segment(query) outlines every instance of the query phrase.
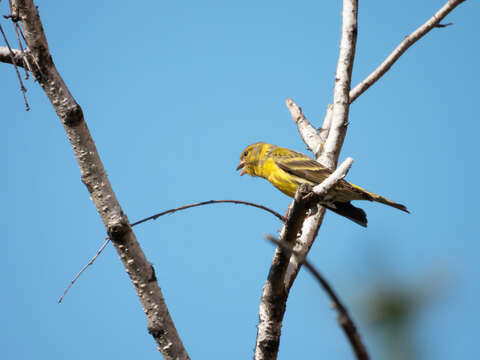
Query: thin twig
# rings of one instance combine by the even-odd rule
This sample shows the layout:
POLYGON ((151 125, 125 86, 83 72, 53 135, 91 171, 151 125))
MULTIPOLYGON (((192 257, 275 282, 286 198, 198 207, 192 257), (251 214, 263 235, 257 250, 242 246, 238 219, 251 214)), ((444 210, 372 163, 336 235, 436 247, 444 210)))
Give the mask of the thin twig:
POLYGON ((30 110, 30 106, 29 105, 25 94, 27 90, 24 85, 15 60, 15 56, 6 36, 4 32, 3 28, 0 23, 0 31, 2 34, 4 40, 9 50, 11 59, 17 75, 20 85, 21 90, 24 100, 26 108, 26 112, 30 110))
POLYGON ((180 207, 167 210, 151 216, 140 220, 130 224, 132 227, 147 221, 152 220, 156 220, 157 218, 167 214, 175 213, 175 212, 195 207, 212 204, 223 203, 230 203, 246 205, 262 209, 272 214, 277 217, 280 221, 284 222, 286 221, 285 217, 284 217, 277 212, 262 205, 244 201, 238 200, 208 200, 210 201, 205 201, 197 203, 186 205, 180 207))
POLYGON ((76 281, 89 266, 93 264, 96 259, 101 253, 110 241, 110 237, 105 237, 105 241, 101 247, 99 249, 94 257, 81 269, 73 279, 60 297, 57 303, 61 303, 63 299, 68 292, 72 286, 76 281))
MULTIPOLYGON (((164 211, 151 216, 140 220, 130 224, 131 228, 135 226, 150 220, 155 220, 159 217, 169 214, 172 214, 178 211, 184 210, 190 208, 206 205, 212 204, 223 203, 228 203, 241 204, 250 206, 262 209, 272 214, 277 217, 280 221, 285 222, 286 220, 284 217, 275 211, 266 207, 262 205, 244 201, 238 200, 211 200, 207 201, 191 204, 164 211)), ((77 274, 70 283, 61 296, 58 301, 60 303, 68 292, 72 286, 86 269, 93 264, 96 259, 101 253, 104 249, 110 240, 107 236, 103 245, 99 249, 96 254, 77 274)))
POLYGON ((442 25, 440 21, 444 19, 448 14, 465 0, 449 0, 445 5, 426 22, 405 38, 382 63, 379 67, 372 72, 367 78, 353 88, 350 92, 350 103, 354 102, 357 98, 384 75, 405 51, 419 40, 431 30, 434 28, 439 28, 451 25, 451 23, 442 25))
MULTIPOLYGON (((26 43, 25 37, 23 31, 22 24, 18 22, 15 22, 15 23, 17 26, 21 36, 24 42, 26 43)), ((28 71, 29 70, 34 76, 34 72, 32 70, 31 65, 27 63, 29 67, 28 71)), ((37 63, 38 70, 42 70, 40 68, 37 63)))
POLYGON ((14 28, 16 33, 17 39, 22 55, 23 60, 26 66, 24 67, 25 75, 25 80, 28 80, 29 77, 28 72, 30 69, 30 65, 29 63, 23 47, 22 42, 19 35, 19 27, 18 22, 14 22, 14 28))
POLYGON ((338 296, 330 285, 316 268, 307 260, 305 256, 300 253, 293 250, 292 246, 284 242, 282 242, 270 235, 265 235, 266 239, 276 244, 292 254, 297 258, 297 262, 301 265, 303 264, 313 275, 330 298, 333 303, 333 307, 338 313, 338 322, 343 329, 347 337, 358 360, 368 360, 369 356, 355 325, 346 308, 338 296))
POLYGON ((451 21, 450 23, 442 24, 436 24, 435 27, 438 28, 442 28, 450 26, 454 25, 453 24, 451 21))

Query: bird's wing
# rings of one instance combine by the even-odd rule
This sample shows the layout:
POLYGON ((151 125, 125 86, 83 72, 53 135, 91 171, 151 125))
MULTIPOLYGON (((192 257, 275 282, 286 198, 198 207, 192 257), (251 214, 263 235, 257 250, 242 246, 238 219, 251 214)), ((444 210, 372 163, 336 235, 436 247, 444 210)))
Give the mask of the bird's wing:
POLYGON ((289 174, 306 180, 315 184, 319 184, 328 177, 331 173, 328 169, 319 163, 300 153, 290 150, 282 148, 276 148, 271 154, 277 166, 281 169, 289 174))

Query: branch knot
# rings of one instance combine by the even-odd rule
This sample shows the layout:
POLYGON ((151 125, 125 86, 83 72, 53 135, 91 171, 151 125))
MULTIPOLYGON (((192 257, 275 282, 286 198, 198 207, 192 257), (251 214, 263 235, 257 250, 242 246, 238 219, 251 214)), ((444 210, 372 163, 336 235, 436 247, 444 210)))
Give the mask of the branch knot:
POLYGON ((79 124, 84 121, 84 117, 83 112, 80 106, 76 103, 72 106, 68 108, 67 108, 62 119, 64 125, 69 127, 73 127, 79 124))
POLYGON ((112 241, 113 242, 118 244, 119 243, 123 242, 124 235, 129 232, 132 231, 128 221, 125 216, 120 217, 118 220, 107 225, 107 232, 109 237, 112 241))

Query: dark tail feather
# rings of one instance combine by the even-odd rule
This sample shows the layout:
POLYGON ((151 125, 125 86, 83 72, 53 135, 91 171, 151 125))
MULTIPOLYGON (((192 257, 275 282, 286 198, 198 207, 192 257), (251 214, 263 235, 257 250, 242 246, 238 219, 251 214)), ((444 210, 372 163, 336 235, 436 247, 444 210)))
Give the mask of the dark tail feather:
POLYGON ((367 228, 367 220, 366 213, 361 209, 354 206, 349 202, 336 202, 330 205, 325 205, 328 209, 340 215, 345 217, 362 226, 367 228))

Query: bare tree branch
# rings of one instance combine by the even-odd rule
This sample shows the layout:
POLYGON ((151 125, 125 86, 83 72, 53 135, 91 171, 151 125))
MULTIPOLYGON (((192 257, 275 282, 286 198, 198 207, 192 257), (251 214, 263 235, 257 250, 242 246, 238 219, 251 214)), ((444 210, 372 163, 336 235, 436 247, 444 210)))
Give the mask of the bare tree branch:
POLYGON ((147 221, 151 220, 155 220, 159 217, 179 211, 195 207, 213 204, 223 203, 227 203, 240 204, 254 207, 262 209, 270 213, 276 217, 282 222, 286 222, 285 218, 277 212, 265 206, 259 204, 238 200, 211 200, 187 205, 167 210, 135 222, 131 224, 132 227, 147 221))
POLYGON ((304 265, 310 271, 330 298, 333 304, 334 309, 338 312, 338 316, 337 321, 343 329, 347 337, 358 360, 368 360, 369 358, 368 354, 355 325, 346 308, 330 285, 316 268, 308 261, 304 255, 297 253, 291 246, 281 242, 272 236, 267 234, 266 239, 280 246, 293 254, 299 264, 304 265))
MULTIPOLYGON (((356 45, 358 0, 343 0, 343 13, 342 34, 339 57, 334 90, 334 106, 330 129, 320 159, 324 159, 322 163, 331 169, 335 169, 347 128, 348 121, 350 84, 356 45)), ((277 247, 272 263, 267 281, 263 291, 259 314, 259 321, 255 354, 255 360, 277 359, 282 321, 284 315, 287 296, 300 267, 294 267, 290 256, 286 256, 282 250, 277 247), (272 283, 271 272, 282 274, 274 279, 282 284, 272 283), (283 259, 288 259, 287 263, 283 259)), ((299 241, 305 244, 305 250, 310 248, 317 233, 324 215, 325 208, 320 208, 311 216, 312 220, 302 218, 302 234, 299 241)), ((284 242, 285 226, 281 232, 280 240, 284 242)), ((287 220, 291 217, 296 215, 290 213, 287 220)), ((295 243, 286 241, 291 245, 295 243)), ((292 236, 297 237, 297 232, 292 236)), ((292 117, 296 116, 294 111, 292 117)))
POLYGON ((352 165, 354 160, 350 157, 347 157, 333 173, 324 181, 318 185, 313 188, 313 193, 321 197, 325 197, 328 192, 341 180, 346 176, 352 165))
MULTIPOLYGON (((318 161, 327 166, 332 166, 338 157, 348 125, 347 119, 348 111, 345 114, 346 100, 351 103, 372 84, 386 72, 401 54, 407 50, 409 46, 422 37, 423 33, 410 44, 394 59, 392 54, 382 65, 388 64, 387 60, 391 57, 393 60, 390 65, 383 70, 381 66, 365 80, 369 85, 360 91, 363 82, 349 93, 347 98, 345 95, 346 88, 340 89, 341 97, 341 106, 343 114, 339 114, 337 109, 337 116, 334 121, 332 106, 329 106, 325 119, 319 134, 322 142, 325 142, 323 149, 324 153, 319 155, 312 149, 318 161), (334 136, 332 137, 332 128, 336 129, 334 136), (373 74, 378 74, 374 78, 373 74), (332 121, 337 123, 332 125, 332 121)), ((317 235, 325 213, 325 208, 319 206, 319 211, 313 216, 308 217, 303 224, 301 235, 297 240, 294 250, 305 257, 308 253, 317 235)), ((285 280, 286 292, 290 290, 301 266, 296 257, 291 257, 285 280)), ((435 19, 435 24, 426 31, 428 32, 434 25, 439 23, 452 9, 465 0, 450 1, 430 20, 435 19)), ((348 71, 343 71, 344 76, 348 76, 349 61, 353 61, 353 55, 346 63, 340 64, 342 60, 350 57, 342 57, 342 49, 346 49, 341 45, 339 64, 336 78, 335 95, 337 95, 337 85, 342 74, 339 70, 340 67, 348 71)), ((345 14, 345 0, 344 2, 344 27, 342 31, 342 43, 349 38, 345 31, 345 14)), ((413 34, 396 49, 413 39, 413 34)), ((356 36, 356 31, 352 31, 352 35, 356 36)), ((428 23, 423 26, 431 26, 429 22, 428 23)), ((419 34, 417 30, 414 34, 419 34)), ((337 104, 334 99, 335 106, 337 104)))
MULTIPOLYGON (((17 65, 23 63, 23 61, 17 61, 13 52, 13 50, 10 46, 7 38, 3 30, 3 28, 0 23, 0 31, 5 42, 6 43, 10 60, 13 65, 17 75, 20 84, 20 88, 23 96, 25 105, 26 107, 26 111, 30 111, 30 107, 27 100, 26 95, 25 95, 27 90, 24 85, 19 72, 17 65)), ((22 58, 23 60, 23 55, 22 58)))
POLYGON ((162 294, 157 282, 153 267, 144 254, 114 193, 84 119, 82 109, 76 102, 57 70, 53 62, 40 18, 37 9, 31 0, 12 0, 12 17, 22 22, 26 43, 38 70, 36 77, 55 109, 62 122, 77 159, 81 173, 81 178, 86 186, 95 205, 103 221, 109 237, 112 241, 131 279, 146 315, 148 323, 148 330, 158 344, 159 349, 166 359, 185 359, 189 358, 176 330, 167 308, 162 294))
MULTIPOLYGON (((356 41, 357 31, 357 16, 358 2, 354 0, 344 0, 342 16, 343 15, 341 44, 334 89, 334 104, 329 106, 320 132, 321 136, 326 136, 322 154, 316 154, 317 161, 334 170, 347 129, 348 119, 348 108, 349 106, 348 95, 351 79, 356 41), (337 109, 334 116, 335 108, 337 109)), ((320 206, 316 214, 306 219, 302 227, 302 233, 295 246, 295 250, 305 256, 310 249, 317 235, 325 214, 325 208, 320 206)), ((292 256, 287 272, 285 284, 287 291, 290 289, 298 273, 300 264, 292 256)))
MULTIPOLYGON (((284 249, 277 247, 262 294, 259 310, 259 323, 257 327, 257 335, 254 359, 261 360, 276 359, 280 340, 282 322, 285 311, 287 293, 284 286, 285 272, 289 262, 290 256, 284 249)), ((281 241, 291 245, 293 245, 307 213, 308 209, 303 198, 306 193, 306 188, 302 185, 297 191, 289 212, 286 223, 282 229, 280 235, 281 241)))
MULTIPOLYGON (((288 295, 288 290, 285 285, 286 276, 288 267, 291 260, 291 254, 285 251, 282 247, 278 247, 275 252, 266 283, 263 290, 261 300, 259 312, 259 320, 255 352, 255 359, 259 360, 276 359, 280 340, 282 322, 285 311, 286 302, 288 295)), ((308 204, 310 201, 308 195, 309 192, 303 184, 296 193, 294 201, 290 209, 285 226, 282 229, 280 233, 280 241, 293 247, 306 216, 309 209, 308 204)), ((351 158, 347 158, 338 169, 320 184, 315 187, 318 196, 317 201, 321 201, 328 193, 347 173, 353 161, 351 158)))
POLYGON ((23 56, 21 50, 17 49, 10 49, 12 50, 11 54, 9 49, 5 46, 0 46, 0 62, 6 63, 9 64, 13 64, 12 57, 12 55, 17 66, 22 67, 24 66, 22 58, 23 58, 23 56))
MULTIPOLYGON (((319 206, 319 211, 313 216, 308 217, 305 221, 302 228, 302 234, 297 241, 294 250, 304 255, 308 253, 317 235, 325 213, 325 208, 319 206)), ((454 8, 465 0, 459 0, 453 1, 451 0, 446 3, 442 9, 438 12, 425 24, 422 26, 426 26, 431 20, 436 19, 438 23, 454 8)), ((290 289, 295 279, 300 267, 295 257, 292 256, 286 278, 286 288, 290 289)), ((330 104, 328 108, 324 121, 319 134, 321 137, 322 141, 325 141, 325 136, 329 136, 329 131, 332 119, 332 104, 330 104)), ((350 103, 354 100, 368 88, 366 88, 357 94, 357 91, 360 91, 360 86, 363 82, 350 91, 350 103)), ((322 157, 315 154, 317 161, 323 162, 322 157)), ((366 79, 368 79, 376 73, 383 67, 381 66, 366 79)), ((378 79, 389 69, 390 65, 383 73, 379 75, 378 79)), ((392 55, 383 62, 384 65, 392 55)), ((408 47, 404 49, 402 53, 408 49, 408 47)), ((413 34, 409 36, 411 40, 413 34)), ((415 41, 421 38, 424 34, 417 39, 415 41)), ((417 33, 419 29, 413 33, 417 33)), ((393 58, 393 62, 397 61, 393 58)), ((375 79, 370 85, 374 83, 375 79)))
MULTIPOLYGON (((296 252, 305 256, 307 255, 311 248, 315 239, 316 239, 319 229, 323 221, 325 215, 326 209, 325 207, 319 205, 314 213, 305 220, 302 227, 301 234, 297 240, 294 249, 296 252)), ((285 280, 285 284, 286 292, 290 290, 300 269, 301 264, 298 262, 296 257, 291 257, 287 270, 285 280)))
MULTIPOLYGON (((137 221, 129 225, 132 227, 138 225, 150 220, 155 220, 162 216, 191 208, 196 207, 213 204, 226 203, 240 204, 254 207, 262 209, 272 214, 285 224, 286 220, 283 216, 271 209, 262 205, 244 201, 238 200, 211 200, 187 205, 167 210, 148 217, 137 221)), ((92 265, 110 241, 110 238, 106 237, 103 245, 99 249, 94 257, 79 271, 71 281, 57 302, 61 303, 63 299, 77 280, 88 267, 92 265)))
POLYGON ((358 0, 343 0, 343 15, 342 32, 339 57, 335 79, 333 106, 332 121, 328 136, 324 146, 324 151, 320 157, 319 162, 333 171, 335 169, 340 151, 345 137, 348 124, 349 104, 349 96, 352 72, 356 46, 357 28, 358 0))
MULTIPOLYGON (((313 244, 324 216, 325 212, 325 207, 319 206, 314 216, 312 216, 306 219, 302 227, 302 232, 294 246, 294 251, 299 254, 305 257, 313 244)), ((349 157, 323 182, 314 187, 312 193, 308 194, 305 200, 310 201, 309 198, 316 197, 320 199, 325 196, 332 187, 339 181, 345 177, 353 163, 353 159, 349 157)), ((296 257, 291 257, 286 273, 285 282, 285 289, 288 292, 292 285, 301 266, 296 257)))
POLYGON ((60 297, 57 303, 61 303, 63 299, 66 295, 70 289, 86 269, 94 263, 97 258, 102 252, 110 241, 110 237, 106 237, 104 242, 101 247, 97 250, 97 252, 93 258, 83 267, 82 268, 71 281, 60 297))
POLYGON ((356 86, 350 91, 350 103, 354 101, 364 92, 384 75, 404 52, 431 30, 437 27, 444 27, 451 24, 440 24, 440 21, 446 17, 453 9, 466 0, 449 0, 444 6, 425 23, 409 35, 404 38, 404 39, 382 63, 378 68, 374 71, 364 80, 356 86))
POLYGON ((316 130, 307 119, 304 115, 301 108, 291 99, 287 97, 286 101, 286 105, 290 112, 292 117, 293 121, 297 124, 298 130, 304 142, 311 151, 315 154, 320 152, 322 145, 321 139, 316 130))
POLYGON ((18 22, 14 22, 14 27, 17 38, 17 42, 19 46, 23 59, 24 64, 25 64, 24 68, 25 74, 25 79, 26 81, 29 77, 29 72, 31 68, 31 67, 28 61, 28 57, 26 56, 20 35, 21 34, 23 39, 23 33, 18 22))
MULTIPOLYGON (((333 104, 329 104, 327 107, 326 114, 324 118, 324 121, 320 129, 319 128, 319 133, 321 140, 323 144, 325 143, 329 133, 331 125, 332 120, 333 108, 333 104)), ((314 153, 316 159, 320 158, 321 152, 317 153, 314 153)), ((323 147, 322 150, 323 152, 323 147)))

